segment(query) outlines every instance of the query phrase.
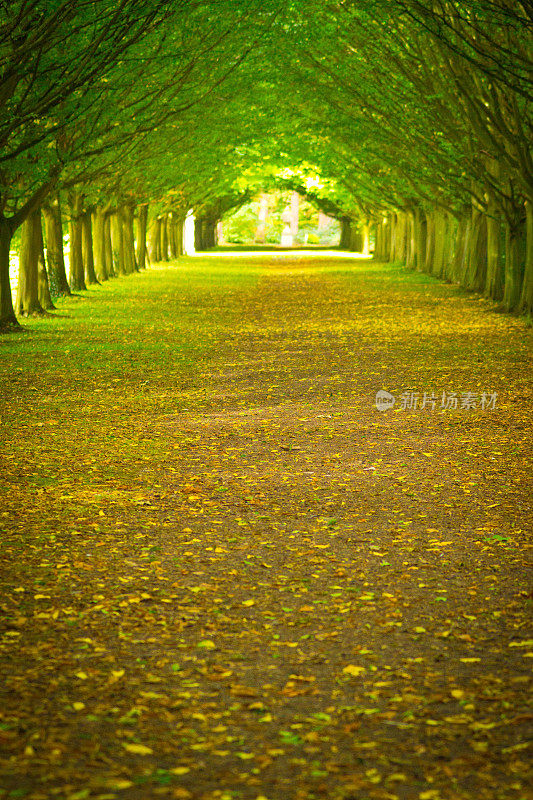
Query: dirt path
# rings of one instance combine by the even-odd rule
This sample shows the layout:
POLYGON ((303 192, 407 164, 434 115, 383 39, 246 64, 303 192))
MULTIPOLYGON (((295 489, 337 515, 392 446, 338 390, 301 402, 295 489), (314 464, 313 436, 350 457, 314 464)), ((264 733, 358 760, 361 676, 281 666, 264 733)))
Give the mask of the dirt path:
POLYGON ((236 800, 382 799, 527 798, 533 712, 530 705, 533 644, 531 629, 531 333, 519 321, 492 313, 483 301, 423 276, 340 256, 264 255, 183 259, 175 269, 157 270, 98 289, 99 297, 63 305, 60 319, 32 323, 32 332, 1 340, 0 373, 6 398, 2 416, 3 459, 1 524, 3 555, 0 667, 5 678, 0 706, 1 798, 236 800), (373 401, 379 388, 396 396, 394 409, 379 413, 373 401), (402 408, 403 393, 426 394, 425 408, 402 408), (441 409, 443 391, 449 403, 457 392, 458 408, 441 409), (495 409, 481 408, 497 392, 495 409))

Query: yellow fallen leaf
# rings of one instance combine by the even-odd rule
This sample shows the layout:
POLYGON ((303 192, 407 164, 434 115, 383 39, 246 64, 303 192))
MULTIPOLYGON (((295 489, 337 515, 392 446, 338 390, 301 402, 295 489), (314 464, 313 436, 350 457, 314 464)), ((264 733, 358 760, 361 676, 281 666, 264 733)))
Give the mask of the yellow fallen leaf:
POLYGON ((248 607, 255 605, 255 600, 251 599, 249 599, 242 602, 242 605, 248 607))
POLYGON ((455 689, 450 692, 451 696, 456 699, 459 700, 463 699, 465 695, 464 691, 459 689, 455 689))
POLYGON ((78 702, 73 702, 72 705, 75 711, 80 711, 84 709, 85 708, 85 704, 83 702, 77 701, 78 702))
POLYGON ((468 658, 462 658, 459 660, 463 663, 469 663, 480 662, 481 660, 481 658, 477 657, 470 657, 468 658))
POLYGON ((114 790, 121 790, 129 788, 133 786, 133 782, 129 780, 125 779, 112 779, 105 784, 107 789, 114 790))
POLYGON ((186 774, 190 772, 190 768, 185 766, 179 766, 174 768, 170 769, 170 772, 175 775, 182 775, 186 774))
POLYGON ((78 672, 74 675, 81 680, 86 680, 88 676, 87 675, 85 672, 81 671, 78 672))
POLYGON ((349 675, 353 677, 357 677, 366 671, 365 667, 354 665, 348 665, 342 670, 344 674, 349 675))
POLYGON ((236 754, 239 759, 244 760, 249 760, 253 758, 255 754, 253 753, 237 752, 236 754))
POLYGON ((123 743, 122 745, 124 749, 128 752, 135 754, 142 755, 148 755, 153 753, 153 750, 151 748, 141 744, 133 743, 123 743))
POLYGON ((111 674, 108 680, 108 684, 112 684, 118 681, 119 679, 125 675, 125 670, 123 669, 119 669, 121 670, 112 670, 111 674))

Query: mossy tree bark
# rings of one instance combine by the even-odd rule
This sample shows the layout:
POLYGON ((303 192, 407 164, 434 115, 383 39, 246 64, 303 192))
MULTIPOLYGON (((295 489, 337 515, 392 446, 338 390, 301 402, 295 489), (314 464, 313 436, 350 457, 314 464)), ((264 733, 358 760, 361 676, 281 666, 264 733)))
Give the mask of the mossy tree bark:
POLYGON ((503 306, 506 311, 514 311, 519 307, 521 298, 523 267, 520 256, 520 242, 521 226, 518 218, 512 219, 507 218, 505 226, 505 282, 504 289, 503 306))
POLYGON ((352 223, 351 218, 347 216, 343 216, 340 221, 341 223, 341 232, 339 245, 340 249, 347 250, 349 249, 351 241, 351 229, 352 223))
POLYGON ((161 222, 159 230, 160 234, 160 261, 169 261, 169 249, 168 226, 168 214, 164 214, 161 219, 161 222))
POLYGON ((68 296, 72 294, 67 278, 65 264, 63 246, 63 232, 59 192, 43 205, 43 215, 45 226, 45 233, 49 284, 52 297, 68 296))
POLYGON ((111 215, 106 211, 104 227, 104 235, 105 263, 107 273, 109 278, 116 276, 116 273, 113 258, 113 250, 111 232, 111 215))
POLYGON ((42 226, 42 216, 39 214, 38 235, 39 246, 38 265, 38 293, 39 301, 44 310, 51 310, 55 309, 52 299, 50 291, 49 279, 46 262, 42 226))
POLYGON ((148 208, 148 204, 145 203, 140 205, 137 220, 137 246, 136 257, 139 271, 146 268, 147 233, 148 208))
POLYGON ((122 275, 126 274, 124 254, 124 244, 123 229, 118 211, 111 215, 111 233, 113 256, 113 261, 115 266, 115 270, 118 275, 122 275))
POLYGON ((21 241, 19 257, 19 276, 17 296, 17 312, 24 316, 41 315, 45 313, 39 299, 39 288, 38 265, 41 247, 40 230, 40 209, 36 209, 28 215, 21 227, 21 241))
POLYGON ((0 215, 0 332, 8 331, 20 327, 15 314, 12 297, 10 282, 10 249, 13 232, 13 227, 10 222, 0 215))
POLYGON ((526 213, 526 240, 525 267, 520 300, 519 307, 521 311, 531 314, 533 313, 533 200, 527 200, 525 205, 526 213))
POLYGON ((70 218, 69 222, 70 242, 70 283, 72 290, 77 291, 86 290, 85 275, 83 260, 82 237, 82 197, 78 192, 72 191, 69 195, 69 214, 70 218))
POLYGON ((123 261, 125 274, 131 274, 137 270, 134 235, 134 217, 133 206, 128 203, 121 206, 118 211, 122 232, 123 252, 123 261))
POLYGON ((106 210, 101 207, 96 207, 93 213, 92 223, 94 259, 95 271, 98 281, 102 282, 108 280, 109 276, 107 261, 105 233, 106 217, 106 210))
POLYGON ((82 234, 82 245, 83 259, 85 270, 86 284, 91 285, 99 283, 95 270, 93 241, 92 220, 92 209, 86 209, 81 216, 82 234))
POLYGON ((151 263, 157 263, 161 261, 161 235, 160 231, 161 225, 161 219, 159 216, 153 219, 149 229, 148 237, 149 241, 149 255, 151 263))
POLYGON ((502 261, 500 249, 502 222, 501 214, 495 200, 494 192, 491 188, 487 194, 487 210, 486 215, 487 237, 487 268, 484 292, 486 296, 497 301, 501 301, 503 297, 504 285, 504 275, 502 267, 502 261))

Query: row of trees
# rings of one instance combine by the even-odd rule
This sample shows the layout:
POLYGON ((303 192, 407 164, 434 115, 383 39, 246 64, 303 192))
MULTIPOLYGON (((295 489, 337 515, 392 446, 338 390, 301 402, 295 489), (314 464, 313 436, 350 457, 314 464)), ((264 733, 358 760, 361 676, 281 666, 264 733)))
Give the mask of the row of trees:
POLYGON ((511 311, 533 311, 533 178, 531 113, 532 5, 514 0, 378 0, 322 2, 318 0, 250 0, 245 5, 223 0, 15 0, 0 3, 0 330, 18 325, 9 282, 9 253, 15 236, 21 262, 16 314, 34 314, 51 307, 51 296, 81 290, 89 283, 144 267, 148 257, 156 261, 181 254, 183 222, 188 209, 196 211, 196 247, 213 246, 218 219, 250 198, 261 186, 296 189, 342 223, 342 247, 367 251, 373 231, 376 258, 397 261, 484 293, 511 311), (69 225, 71 275, 67 281, 62 250, 63 226, 69 225))
POLYGON ((326 11, 315 17, 315 34, 290 62, 299 90, 295 96, 300 113, 307 117, 309 129, 314 131, 314 149, 326 155, 329 176, 334 176, 352 198, 347 205, 352 220, 359 221, 355 228, 356 242, 370 225, 375 231, 377 259, 401 261, 412 267, 456 282, 498 301, 507 311, 533 311, 533 131, 531 114, 533 42, 533 9, 530 3, 507 0, 477 0, 465 4, 456 0, 393 0, 387 3, 340 3, 335 25, 326 11), (312 86, 318 100, 310 110, 308 99, 312 86))

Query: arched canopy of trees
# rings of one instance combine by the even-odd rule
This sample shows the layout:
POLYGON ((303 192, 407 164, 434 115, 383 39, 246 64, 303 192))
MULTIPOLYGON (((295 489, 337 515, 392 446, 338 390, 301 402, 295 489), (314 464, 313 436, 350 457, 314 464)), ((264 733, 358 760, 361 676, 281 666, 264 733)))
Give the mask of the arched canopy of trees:
POLYGON ((196 210, 199 246, 211 246, 217 220, 277 176, 343 222, 343 246, 358 248, 361 230, 374 230, 376 259, 398 261, 485 294, 509 311, 532 313, 533 305, 532 21, 531 4, 512 0, 371 0, 324 3, 319 0, 199 0, 13 0, 0 2, 0 330, 18 325, 17 316, 40 313, 51 306, 53 297, 145 267, 147 252, 153 261, 177 257, 182 251, 183 222, 189 209, 196 210), (15 236, 20 258, 19 288, 14 303, 9 278, 9 258, 15 236), (70 233, 70 276, 66 275, 62 247, 64 225, 70 233))

